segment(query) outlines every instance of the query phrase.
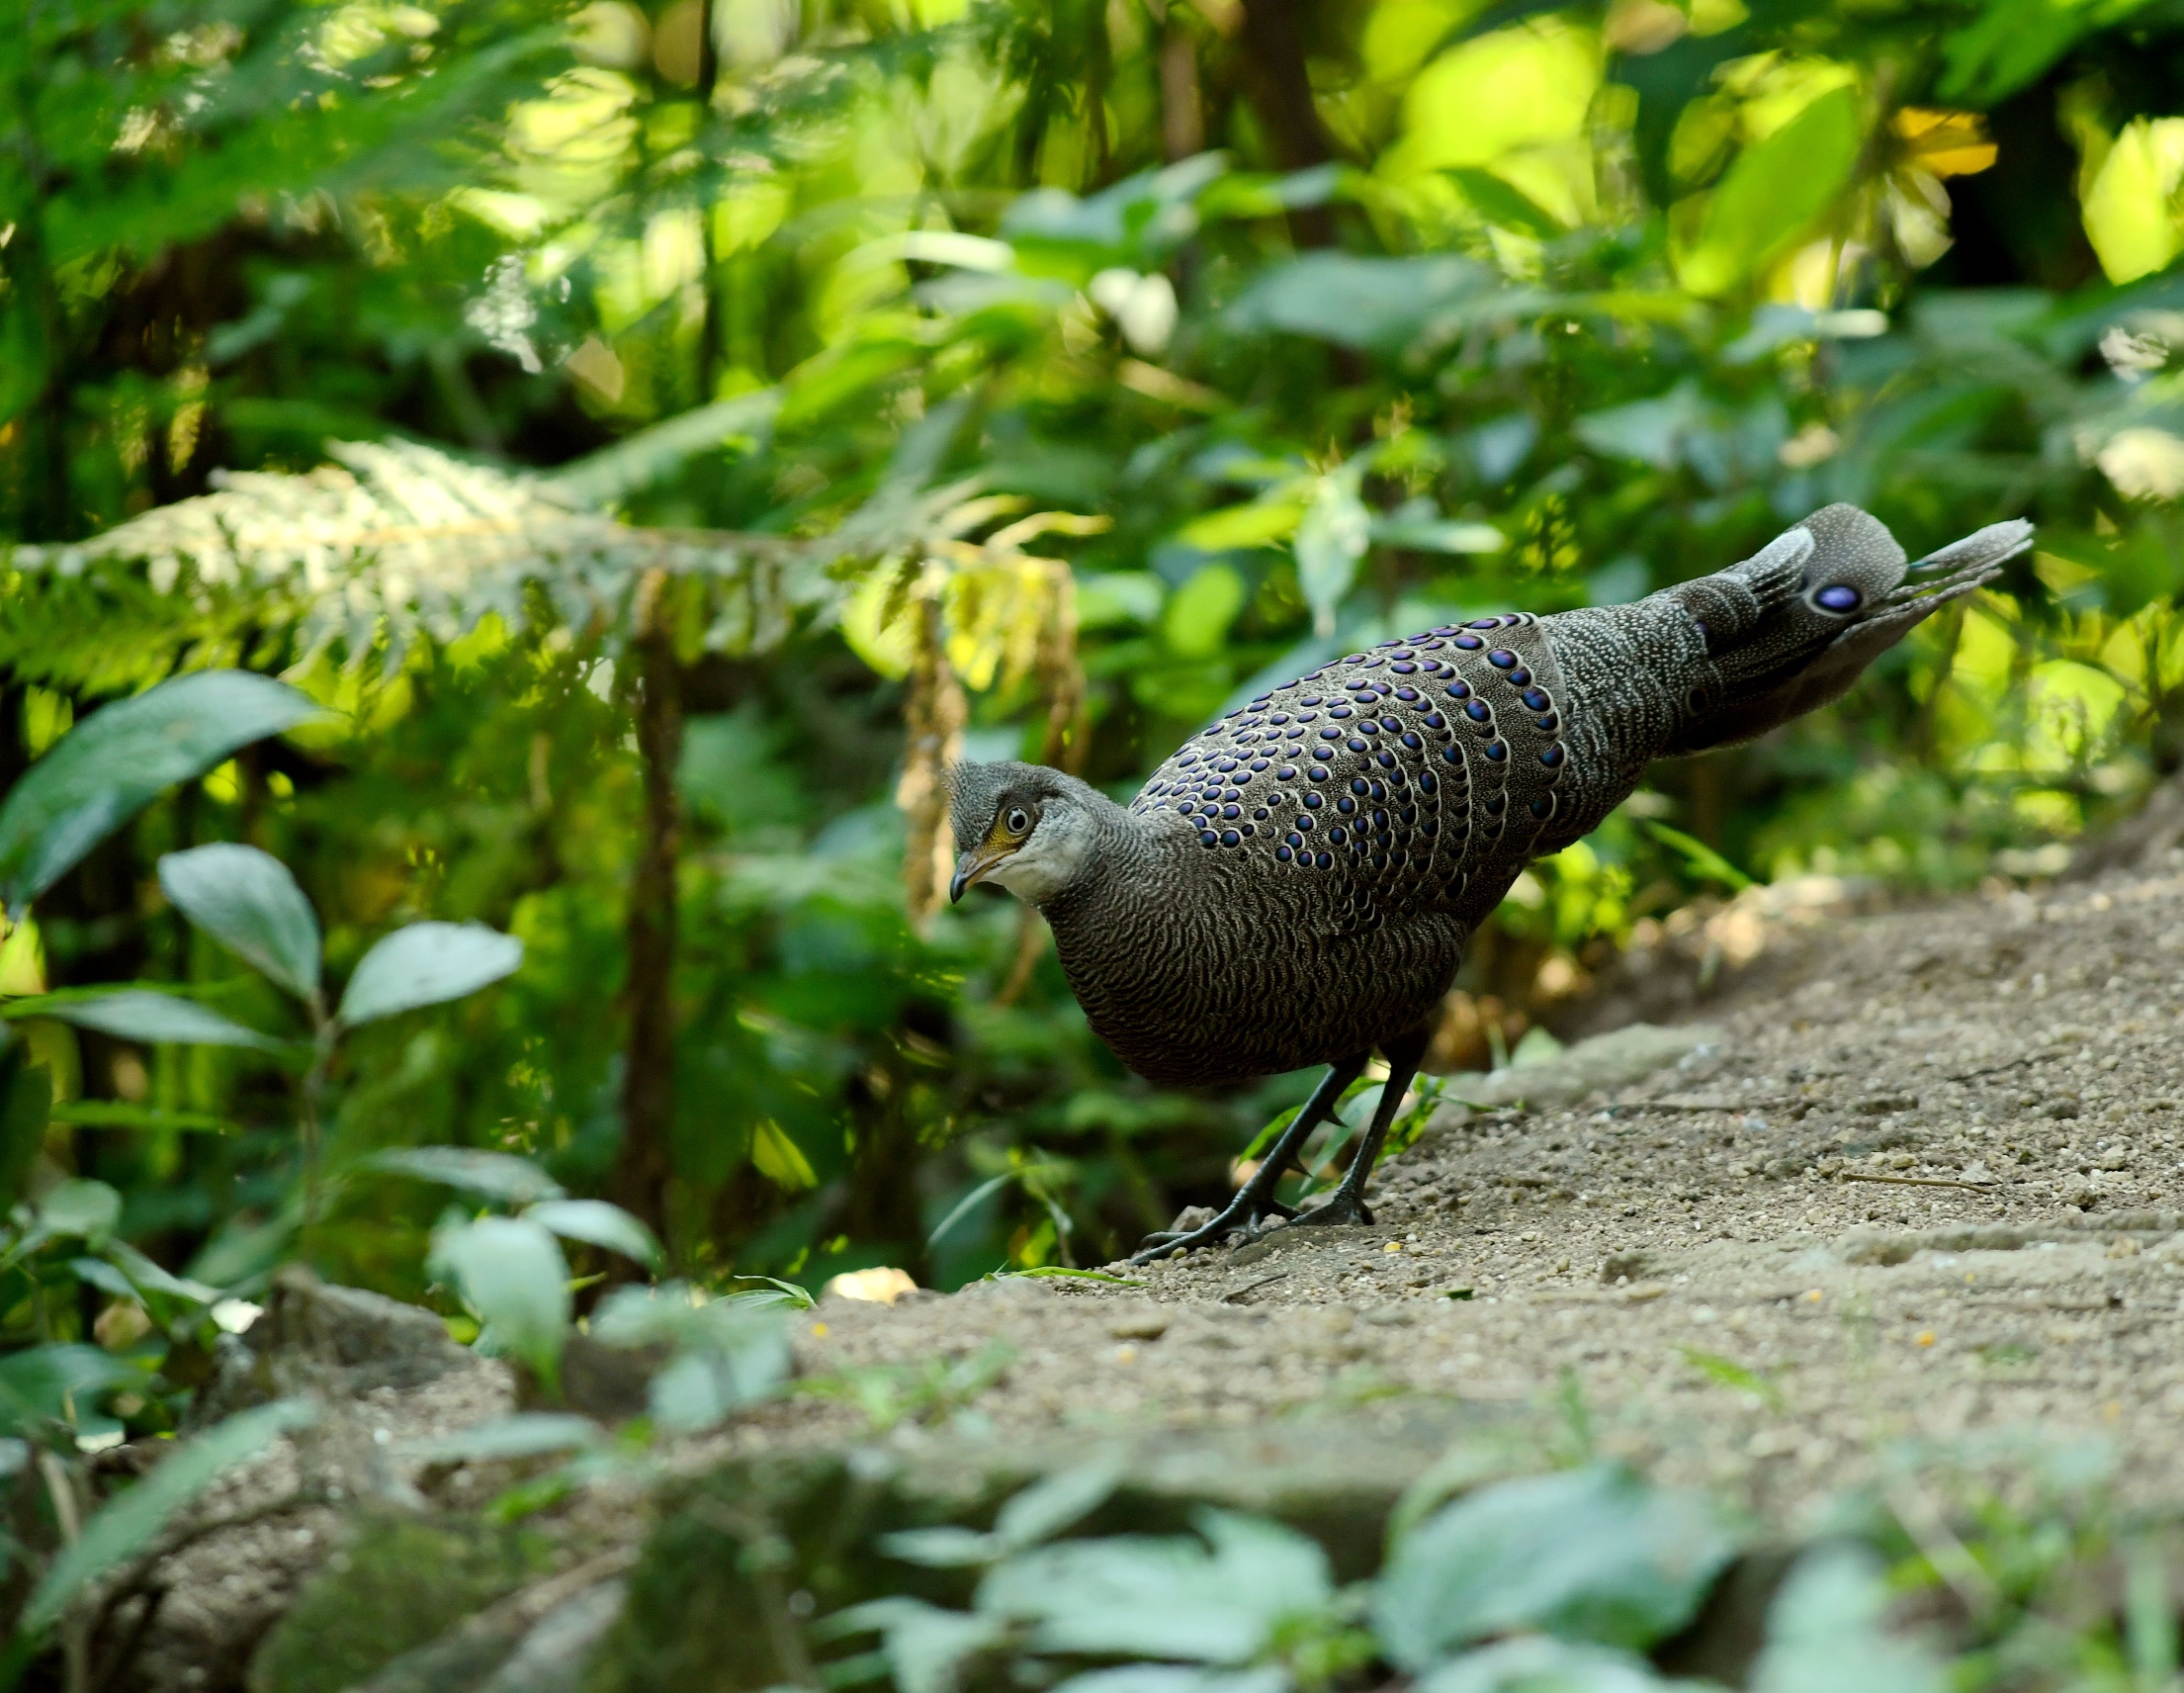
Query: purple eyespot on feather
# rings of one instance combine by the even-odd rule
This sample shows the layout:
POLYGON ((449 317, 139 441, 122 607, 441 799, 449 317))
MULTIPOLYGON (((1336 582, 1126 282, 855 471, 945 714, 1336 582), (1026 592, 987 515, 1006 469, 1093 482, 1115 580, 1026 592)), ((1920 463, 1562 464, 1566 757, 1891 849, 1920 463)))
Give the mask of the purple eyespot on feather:
POLYGON ((1859 590, 1850 584, 1838 583, 1822 587, 1814 596, 1814 602, 1822 608, 1831 612, 1842 614, 1856 610, 1863 600, 1859 590))

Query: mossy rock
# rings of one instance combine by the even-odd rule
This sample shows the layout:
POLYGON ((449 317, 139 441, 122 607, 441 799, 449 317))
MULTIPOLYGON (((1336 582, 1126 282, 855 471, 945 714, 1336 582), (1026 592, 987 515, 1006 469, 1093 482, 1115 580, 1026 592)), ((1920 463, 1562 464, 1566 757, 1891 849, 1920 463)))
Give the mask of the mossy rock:
POLYGON ((249 1693, 337 1693, 361 1685, 399 1655, 433 1642, 458 1624, 545 1572, 548 1557, 544 1542, 535 1535, 472 1518, 432 1518, 379 1514, 360 1519, 353 1538, 307 1584, 253 1657, 248 1680, 249 1693))

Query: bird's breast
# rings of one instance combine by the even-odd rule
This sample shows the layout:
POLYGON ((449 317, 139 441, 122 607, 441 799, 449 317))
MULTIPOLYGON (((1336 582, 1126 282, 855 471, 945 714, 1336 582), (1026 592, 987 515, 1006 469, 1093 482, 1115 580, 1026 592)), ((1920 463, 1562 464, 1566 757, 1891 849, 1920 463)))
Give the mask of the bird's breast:
POLYGON ((1179 910, 1157 901, 1098 915, 1073 913, 1054 925, 1060 960, 1094 1031, 1136 1072, 1154 1081, 1184 1086, 1230 1082, 1306 1067, 1366 1050, 1415 1026, 1434 1013, 1460 961, 1465 932, 1451 916, 1431 913, 1349 933, 1312 914, 1217 898, 1199 911, 1179 910))

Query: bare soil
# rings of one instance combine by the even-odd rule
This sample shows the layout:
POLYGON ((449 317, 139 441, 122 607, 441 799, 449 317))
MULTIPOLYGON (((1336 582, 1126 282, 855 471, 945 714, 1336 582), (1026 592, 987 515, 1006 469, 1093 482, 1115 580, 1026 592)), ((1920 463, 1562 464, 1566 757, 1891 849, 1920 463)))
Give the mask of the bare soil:
MULTIPOLYGON (((2003 1453, 2021 1433, 2053 1446, 2078 1433, 2118 1443, 2140 1499, 2184 1495, 2184 874, 2136 875, 1806 925, 1703 1009, 1705 1038, 1677 1064, 1554 1108, 1442 1109, 1425 1135, 1375 1179, 1375 1227, 1297 1230, 1138 1270, 1108 1266, 1142 1286, 1015 1280, 885 1306, 830 1299, 796 1322, 801 1374, 934 1381, 944 1361, 1009 1360, 954 1420, 1013 1440, 1059 1430, 1237 1425, 1392 1394, 1434 1395, 1571 1424, 1664 1476, 1723 1486, 1781 1521, 1862 1479, 1905 1441, 2003 1453)), ((868 1406, 800 1400, 758 1413, 738 1443, 837 1439, 869 1424, 868 1406)))

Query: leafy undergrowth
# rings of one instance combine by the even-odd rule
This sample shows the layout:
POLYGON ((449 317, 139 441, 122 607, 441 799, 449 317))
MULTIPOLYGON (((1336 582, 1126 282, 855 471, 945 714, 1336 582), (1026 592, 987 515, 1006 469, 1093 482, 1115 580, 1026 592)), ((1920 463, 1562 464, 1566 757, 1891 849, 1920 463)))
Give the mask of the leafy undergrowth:
POLYGON ((1267 1519, 1203 1506, 1186 1535, 1061 1538, 1109 1499, 1120 1470, 1095 1464, 1056 1473, 1014 1495, 984 1531, 948 1526, 884 1535, 878 1550, 901 1563, 965 1579, 956 1604, 897 1593, 842 1607, 811 1626, 819 1683, 939 1693, 967 1686, 1067 1689, 1067 1693, 1274 1693, 1408 1683, 1432 1693, 1626 1693, 1729 1683, 1764 1693, 1929 1693, 1989 1688, 2170 1689, 2178 1685, 2171 1530, 2119 1519, 2105 1473, 2083 1454, 2033 1442, 2020 1454, 2012 1488, 1964 1493, 1960 1535, 1925 1491, 1950 1466, 1905 1463, 1880 1498, 1849 1501, 1801 1543, 1783 1547, 1704 1496, 1656 1488, 1622 1466, 1601 1463, 1499 1482, 1441 1503, 1431 1475, 1390 1515, 1385 1562, 1373 1578, 1342 1585, 1313 1538, 1267 1519))

